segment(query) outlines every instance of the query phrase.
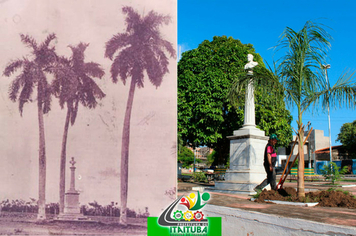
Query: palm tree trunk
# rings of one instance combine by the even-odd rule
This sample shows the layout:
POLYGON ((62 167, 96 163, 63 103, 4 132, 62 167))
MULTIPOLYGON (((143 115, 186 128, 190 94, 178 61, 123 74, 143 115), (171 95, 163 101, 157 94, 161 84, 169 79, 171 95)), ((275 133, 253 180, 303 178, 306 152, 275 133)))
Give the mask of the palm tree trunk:
POLYGON ((300 130, 299 137, 299 143, 298 147, 299 157, 298 167, 297 184, 297 193, 298 197, 305 197, 304 184, 304 146, 303 144, 304 140, 304 129, 300 129, 301 124, 302 126, 301 120, 302 120, 300 115, 299 119, 298 130, 300 130))
POLYGON ((60 174, 59 193, 59 198, 60 196, 59 205, 59 212, 62 213, 64 212, 65 200, 65 183, 66 163, 66 149, 68 132, 70 119, 70 110, 68 105, 66 119, 64 128, 64 132, 62 140, 62 146, 60 164, 60 174))
POLYGON ((130 123, 132 107, 133 103, 134 95, 136 84, 134 79, 131 79, 131 83, 129 93, 123 127, 122 139, 121 154, 121 172, 120 176, 121 180, 121 195, 120 193, 121 199, 120 220, 120 224, 127 225, 127 206, 128 184, 128 163, 129 153, 130 131, 130 123))
POLYGON ((45 142, 44 123, 43 116, 42 103, 40 98, 38 98, 38 110, 39 132, 39 189, 38 212, 37 219, 40 220, 45 220, 46 218, 45 206, 46 202, 45 198, 46 192, 46 163, 45 142))

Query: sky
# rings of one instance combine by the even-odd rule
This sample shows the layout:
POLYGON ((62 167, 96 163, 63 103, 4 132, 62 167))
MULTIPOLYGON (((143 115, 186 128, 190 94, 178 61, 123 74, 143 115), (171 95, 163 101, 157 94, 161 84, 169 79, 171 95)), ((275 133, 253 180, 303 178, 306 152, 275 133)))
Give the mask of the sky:
MULTIPOLYGON (((9 77, 2 76, 4 69, 11 61, 25 57, 31 59, 31 50, 20 41, 20 34, 25 34, 34 38, 38 43, 42 43, 49 33, 55 33, 58 39, 51 41, 51 46, 55 46, 58 55, 70 57, 71 51, 68 45, 76 45, 81 42, 90 44, 85 51, 85 62, 98 62, 106 73, 101 80, 94 79, 106 95, 99 103, 96 109, 87 109, 80 106, 75 124, 69 127, 67 150, 66 190, 69 189, 70 174, 69 167, 70 157, 75 157, 76 165, 76 188, 80 193, 80 203, 85 204, 94 200, 103 205, 111 204, 111 200, 120 204, 120 159, 122 130, 130 82, 130 77, 125 86, 120 79, 116 85, 112 83, 110 72, 111 61, 104 57, 105 43, 116 34, 125 32, 125 16, 122 12, 122 6, 130 6, 142 16, 153 10, 160 14, 172 16, 170 24, 161 26, 160 30, 162 38, 172 43, 176 49, 177 15, 175 0, 162 2, 147 0, 123 0, 119 2, 114 0, 104 2, 92 0, 61 1, 51 0, 1 0, 0 5, 0 157, 0 201, 7 199, 21 199, 28 201, 30 197, 38 199, 38 124, 35 92, 31 102, 25 104, 22 117, 18 110, 18 104, 8 100, 8 91, 12 80, 18 75, 20 71, 9 77)), ((176 58, 169 58, 169 73, 164 76, 161 86, 154 87, 145 76, 143 88, 135 90, 131 119, 129 167, 128 207, 137 211, 147 207, 152 216, 158 216, 175 197, 176 177, 176 93, 176 58)), ((59 201, 59 164, 66 111, 61 109, 56 98, 52 97, 51 111, 44 116, 46 143, 47 169, 46 199, 47 203, 59 201)), ((48 77, 49 82, 54 78, 48 77)))
MULTIPOLYGON (((278 58, 273 58, 274 52, 272 48, 276 45, 284 29, 288 26, 298 32, 309 19, 324 24, 326 29, 333 38, 331 49, 328 52, 327 64, 331 65, 328 74, 331 85, 346 71, 356 70, 356 62, 354 58, 356 54, 356 17, 355 13, 356 1, 348 0, 333 1, 329 0, 297 1, 263 1, 259 0, 253 1, 239 1, 229 0, 225 1, 209 0, 202 1, 178 0, 178 53, 197 48, 205 40, 212 41, 213 36, 230 36, 246 44, 253 44, 256 52, 260 54, 271 66, 278 58)), ((356 110, 340 107, 336 110, 330 111, 332 145, 341 145, 336 139, 342 125, 356 120, 356 110)), ((303 114, 303 123, 310 121, 313 129, 324 130, 324 136, 329 136, 327 111, 320 108, 315 110, 310 110, 303 114)), ((297 108, 287 107, 291 112, 293 118, 297 116, 297 108)), ((291 126, 297 130, 297 125, 294 118, 291 126)))

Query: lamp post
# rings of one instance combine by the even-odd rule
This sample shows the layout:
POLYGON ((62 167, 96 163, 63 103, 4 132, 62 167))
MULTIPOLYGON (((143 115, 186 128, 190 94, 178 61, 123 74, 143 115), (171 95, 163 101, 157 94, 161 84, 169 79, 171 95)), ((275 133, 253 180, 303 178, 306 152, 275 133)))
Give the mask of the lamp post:
MULTIPOLYGON (((329 95, 329 91, 328 93, 328 97, 327 95, 328 102, 327 100, 328 108, 328 117, 329 133, 329 143, 330 159, 330 164, 332 161, 332 155, 331 138, 331 132, 330 115, 330 103, 329 105, 330 100, 329 95)), ((329 83, 327 69, 330 69, 330 64, 326 64, 328 65, 322 65, 322 67, 325 71, 325 75, 327 84, 328 84, 328 89, 330 88, 329 83)))

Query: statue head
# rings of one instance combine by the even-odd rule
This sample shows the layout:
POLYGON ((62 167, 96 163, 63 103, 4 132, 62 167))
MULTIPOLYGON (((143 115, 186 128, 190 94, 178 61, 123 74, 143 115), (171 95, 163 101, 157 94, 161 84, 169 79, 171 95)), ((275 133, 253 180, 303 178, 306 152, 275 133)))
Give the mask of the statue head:
POLYGON ((254 61, 253 60, 253 55, 252 54, 248 54, 247 56, 248 62, 254 61))

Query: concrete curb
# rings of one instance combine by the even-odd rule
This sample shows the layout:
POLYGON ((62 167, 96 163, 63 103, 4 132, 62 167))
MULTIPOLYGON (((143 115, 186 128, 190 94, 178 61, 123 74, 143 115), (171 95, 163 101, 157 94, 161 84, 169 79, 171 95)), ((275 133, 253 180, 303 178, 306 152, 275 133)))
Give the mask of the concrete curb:
POLYGON ((256 212, 252 212, 244 210, 207 204, 204 208, 204 214, 209 217, 222 217, 222 235, 225 236, 252 235, 299 235, 305 236, 316 235, 338 235, 342 236, 347 235, 356 235, 356 228, 322 223, 305 220, 302 219, 290 218, 256 212))

